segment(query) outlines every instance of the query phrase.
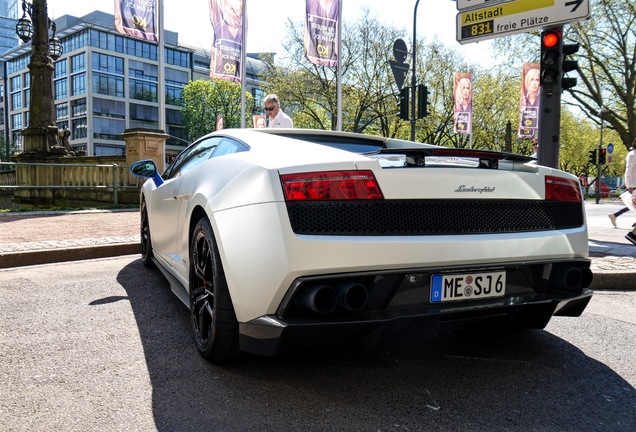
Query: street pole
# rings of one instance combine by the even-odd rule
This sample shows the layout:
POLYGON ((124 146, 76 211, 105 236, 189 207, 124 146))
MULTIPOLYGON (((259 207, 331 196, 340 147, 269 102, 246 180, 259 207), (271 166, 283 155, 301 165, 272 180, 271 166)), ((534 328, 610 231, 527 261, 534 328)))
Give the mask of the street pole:
POLYGON ((24 142, 24 153, 39 154, 49 154, 51 146, 57 144, 57 134, 58 130, 54 123, 53 82, 52 78, 54 69, 53 63, 49 53, 49 20, 46 0, 33 0, 32 5, 33 34, 31 56, 28 67, 30 72, 31 82, 30 102, 29 111, 30 116, 28 127, 22 131, 24 142))
POLYGON ((417 10, 420 0, 417 0, 414 9, 413 24, 412 65, 411 97, 410 106, 411 104, 410 113, 411 133, 410 137, 411 141, 415 141, 415 137, 416 109, 416 63, 417 41, 416 27, 417 17, 417 10))
POLYGON ((601 125, 600 130, 600 140, 597 153, 597 172, 595 190, 595 199, 597 205, 600 201, 601 191, 600 192, 601 179, 600 181, 602 171, 601 156, 601 151, 603 147, 603 139, 604 119, 607 109, 602 106, 600 110, 601 125))

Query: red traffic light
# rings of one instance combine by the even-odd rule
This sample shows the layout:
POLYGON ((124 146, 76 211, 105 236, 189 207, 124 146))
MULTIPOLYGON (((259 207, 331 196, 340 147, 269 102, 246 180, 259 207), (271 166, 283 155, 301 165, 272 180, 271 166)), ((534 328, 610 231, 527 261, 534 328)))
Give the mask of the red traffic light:
POLYGON ((561 37, 561 36, 560 32, 556 31, 554 31, 544 32, 542 40, 542 44, 544 48, 552 48, 557 46, 561 37))

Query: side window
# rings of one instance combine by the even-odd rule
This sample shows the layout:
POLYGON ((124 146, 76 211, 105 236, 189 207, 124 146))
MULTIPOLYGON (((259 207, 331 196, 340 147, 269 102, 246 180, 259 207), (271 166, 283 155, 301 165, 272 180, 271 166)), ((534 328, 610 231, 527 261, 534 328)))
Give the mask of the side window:
POLYGON ((170 171, 169 178, 178 177, 184 174, 206 160, 211 156, 221 139, 221 137, 210 137, 212 138, 205 139, 197 143, 187 150, 184 155, 180 155, 174 166, 170 171))
POLYGON ((230 154, 241 152, 249 150, 249 147, 242 143, 234 140, 230 138, 224 137, 221 141, 214 152, 213 157, 217 157, 230 154))

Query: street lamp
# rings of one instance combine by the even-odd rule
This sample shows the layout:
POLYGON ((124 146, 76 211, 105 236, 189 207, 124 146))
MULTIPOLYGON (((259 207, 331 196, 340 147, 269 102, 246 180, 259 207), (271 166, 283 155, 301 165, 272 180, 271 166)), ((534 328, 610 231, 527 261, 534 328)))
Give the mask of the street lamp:
POLYGON ((24 142, 24 156, 35 157, 50 155, 52 147, 56 147, 59 141, 57 128, 55 124, 53 89, 53 62, 61 56, 63 51, 60 40, 56 36, 56 27, 54 22, 48 17, 46 0, 32 0, 31 4, 22 0, 23 17, 18 22, 16 26, 16 34, 25 42, 32 41, 30 62, 28 66, 31 80, 31 85, 28 127, 22 131, 24 142), (53 32, 49 39, 49 30, 53 32))
MULTIPOLYGON (((22 0, 23 17, 16 23, 16 33, 23 42, 26 43, 32 39, 34 32, 34 27, 31 20, 34 14, 34 6, 26 2, 26 0, 22 0)), ((48 40, 50 57, 55 61, 63 54, 63 48, 61 42, 56 35, 56 23, 47 17, 48 22, 48 26, 52 31, 52 37, 48 40)))

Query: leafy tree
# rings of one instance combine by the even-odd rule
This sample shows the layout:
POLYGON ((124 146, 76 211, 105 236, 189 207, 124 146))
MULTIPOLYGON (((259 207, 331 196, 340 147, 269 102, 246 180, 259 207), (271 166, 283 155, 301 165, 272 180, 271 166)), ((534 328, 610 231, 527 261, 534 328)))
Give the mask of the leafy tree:
MULTIPOLYGON (((215 130, 217 115, 223 115, 225 128, 241 127, 241 85, 226 80, 215 79, 211 80, 193 80, 184 87, 183 96, 183 118, 188 137, 192 140, 215 130)), ((246 93, 246 107, 253 106, 253 97, 250 93, 246 93)), ((246 113, 246 121, 248 125, 251 121, 251 112, 246 113)))
MULTIPOLYGON (((629 148, 636 137, 636 11, 632 0, 591 0, 591 20, 572 23, 564 28, 566 43, 580 42, 580 49, 577 54, 578 60, 578 86, 568 90, 563 99, 565 104, 579 108, 597 127, 601 124, 600 114, 601 106, 608 110, 605 116, 606 126, 616 131, 625 148, 629 148)), ((495 40, 494 47, 509 72, 513 68, 517 68, 521 61, 538 61, 540 41, 538 37, 539 31, 495 40)))
POLYGON ((571 95, 588 117, 598 124, 600 123, 600 107, 606 107, 605 120, 618 134, 627 150, 636 137, 636 9, 633 0, 593 0, 591 6, 592 20, 572 24, 569 36, 580 43, 579 59, 580 85, 571 90, 571 95))

